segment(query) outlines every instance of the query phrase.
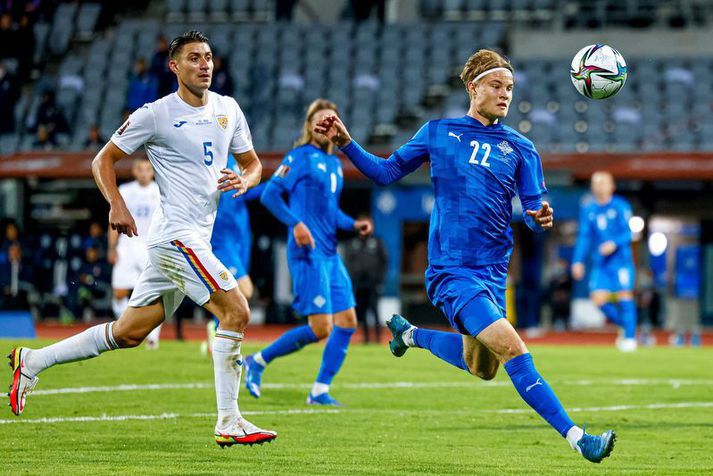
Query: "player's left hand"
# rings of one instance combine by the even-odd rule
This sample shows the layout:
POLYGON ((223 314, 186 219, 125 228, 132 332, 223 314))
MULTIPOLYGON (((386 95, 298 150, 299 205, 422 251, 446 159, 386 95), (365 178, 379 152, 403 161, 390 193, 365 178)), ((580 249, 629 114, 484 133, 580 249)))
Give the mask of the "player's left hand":
POLYGON ((600 245, 599 250, 600 255, 605 256, 605 257, 610 255, 616 251, 617 246, 614 242, 610 240, 605 242, 600 245))
POLYGON ((367 236, 371 234, 373 230, 373 225, 371 220, 365 219, 355 220, 354 229, 358 231, 361 236, 367 236))
POLYGON ((232 170, 225 168, 220 171, 223 175, 218 181, 218 190, 224 193, 233 190, 237 192, 231 196, 233 199, 246 192, 248 188, 248 182, 241 176, 232 170))
POLYGON ((535 220, 535 221, 541 228, 545 229, 549 229, 553 227, 554 217, 553 218, 554 209, 550 207, 549 203, 543 200, 541 209, 536 211, 531 210, 527 210, 526 213, 535 220))

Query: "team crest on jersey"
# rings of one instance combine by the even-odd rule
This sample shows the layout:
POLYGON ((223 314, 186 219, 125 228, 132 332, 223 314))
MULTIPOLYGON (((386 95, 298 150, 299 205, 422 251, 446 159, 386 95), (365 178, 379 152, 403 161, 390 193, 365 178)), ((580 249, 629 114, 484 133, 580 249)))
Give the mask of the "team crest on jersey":
POLYGON ((220 278, 227 282, 228 278, 228 275, 227 271, 223 271, 219 273, 220 278))
POLYGON ((222 114, 218 114, 217 116, 216 114, 216 119, 219 126, 224 130, 227 128, 228 124, 228 118, 226 115, 222 114))
POLYGON ((283 164, 281 164, 276 170, 274 174, 277 177, 283 178, 286 176, 290 169, 290 167, 283 164))
POLYGON ((506 155, 508 155, 513 152, 513 150, 509 143, 507 141, 503 140, 504 141, 500 142, 497 146, 502 153, 506 155))

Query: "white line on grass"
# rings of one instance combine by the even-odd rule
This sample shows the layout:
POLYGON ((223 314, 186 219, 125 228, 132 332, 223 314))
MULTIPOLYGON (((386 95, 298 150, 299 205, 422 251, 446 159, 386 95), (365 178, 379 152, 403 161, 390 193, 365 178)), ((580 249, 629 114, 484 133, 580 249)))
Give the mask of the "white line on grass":
MULTIPOLYGON (((215 385, 211 382, 195 382, 189 383, 133 384, 125 384, 113 386, 99 386, 71 387, 51 389, 39 389, 33 392, 33 396, 42 395, 75 394, 105 392, 130 391, 148 391, 172 389, 212 389, 215 385)), ((357 390, 366 389, 392 389, 407 388, 411 389, 428 388, 470 388, 509 387, 513 385, 508 381, 481 381, 474 379, 465 379, 459 382, 370 382, 338 384, 334 387, 357 390)), ((553 381, 554 385, 571 386, 609 385, 618 386, 643 386, 664 385, 676 388, 683 386, 713 386, 713 380, 698 379, 616 379, 612 380, 591 380, 553 381)), ((286 389, 304 389, 311 388, 312 384, 308 383, 267 383, 262 385, 263 388, 279 390, 286 389)), ((7 397, 4 393, 0 396, 7 397)))
MULTIPOLYGON (((216 413, 190 413, 186 414, 172 413, 162 413, 155 415, 109 415, 69 417, 49 417, 33 419, 0 419, 0 424, 15 424, 19 423, 34 424, 87 422, 124 421, 137 420, 141 421, 186 418, 202 418, 215 417, 216 413)), ((713 407, 713 402, 679 402, 677 403, 659 403, 639 405, 620 405, 603 407, 571 408, 567 412, 606 412, 632 410, 647 410, 701 408, 708 408, 713 407)), ((379 410, 375 411, 366 409, 347 410, 327 409, 320 410, 314 409, 291 409, 287 410, 258 411, 243 412, 243 415, 274 415, 360 413, 366 412, 375 413, 397 413, 401 414, 416 413, 422 414, 423 410, 379 410)), ((478 413, 516 414, 532 413, 531 409, 514 409, 472 410, 478 413)))
MULTIPOLYGON (((31 419, 0 419, 0 424, 12 424, 16 423, 37 424, 79 422, 129 421, 130 420, 159 420, 183 418, 198 418, 215 417, 217 413, 190 413, 186 414, 172 413, 162 413, 155 415, 111 415, 68 417, 50 417, 31 419)), ((244 415, 281 415, 310 414, 339 413, 340 411, 336 409, 290 409, 286 410, 256 411, 245 411, 241 413, 244 415)))

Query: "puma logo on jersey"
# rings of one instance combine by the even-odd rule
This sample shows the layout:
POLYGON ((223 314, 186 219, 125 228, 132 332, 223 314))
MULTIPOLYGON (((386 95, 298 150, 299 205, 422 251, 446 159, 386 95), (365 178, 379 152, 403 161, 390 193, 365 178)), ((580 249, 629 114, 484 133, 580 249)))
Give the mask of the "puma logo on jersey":
POLYGON ((449 131, 448 136, 456 138, 459 142, 461 142, 461 138, 463 134, 464 133, 459 134, 455 134, 455 133, 449 131))
POLYGON ((326 173, 327 171, 327 167, 325 163, 318 163, 317 166, 318 169, 321 170, 326 173))
POLYGON ((173 124, 173 125, 175 128, 179 128, 188 122, 184 120, 182 120, 173 124))

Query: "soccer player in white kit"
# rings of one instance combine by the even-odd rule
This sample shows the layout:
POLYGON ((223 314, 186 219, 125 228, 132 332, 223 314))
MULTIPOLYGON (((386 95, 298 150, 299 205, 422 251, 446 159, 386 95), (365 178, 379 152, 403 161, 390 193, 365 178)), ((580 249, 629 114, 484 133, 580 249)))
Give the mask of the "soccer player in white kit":
POLYGON ((256 427, 241 416, 237 402, 242 362, 240 351, 243 333, 249 319, 249 308, 232 275, 212 253, 209 243, 220 193, 231 193, 236 197, 260 182, 262 168, 251 142, 251 136, 244 116, 235 100, 209 91, 213 69, 212 54, 207 38, 200 32, 190 31, 174 39, 169 47, 169 67, 178 78, 178 91, 140 108, 121 126, 94 159, 92 169, 97 184, 110 205, 109 222, 111 228, 130 237, 137 235, 137 226, 117 187, 114 163, 143 145, 154 168, 161 199, 146 239, 150 261, 136 284, 127 309, 117 321, 95 326, 79 334, 41 349, 15 348, 10 355, 13 379, 9 395, 12 411, 19 416, 23 412, 26 396, 37 383, 37 374, 56 364, 88 359, 110 350, 137 346, 157 326, 176 309, 186 295, 220 319, 213 350, 213 357, 218 415, 214 438, 220 446, 262 443, 276 438, 276 433, 256 427), (226 168, 228 152, 233 153, 243 173, 239 175, 226 168))
MULTIPOLYGON (((113 266, 111 282, 113 294, 112 309, 117 319, 121 316, 128 305, 129 297, 143 270, 149 262, 148 252, 144 238, 148 234, 152 217, 160 202, 160 190, 154 179, 154 173, 150 161, 146 158, 135 158, 132 167, 132 174, 135 180, 118 186, 119 191, 136 224, 138 235, 130 238, 110 228, 108 232, 108 262, 113 266)), ((146 337, 146 346, 150 349, 158 349, 161 324, 146 337)))

